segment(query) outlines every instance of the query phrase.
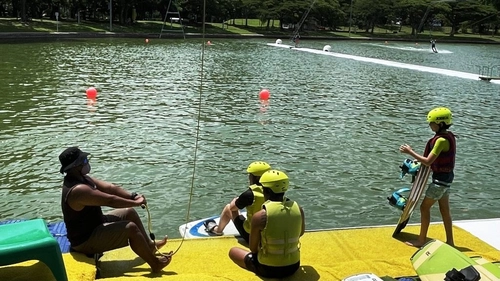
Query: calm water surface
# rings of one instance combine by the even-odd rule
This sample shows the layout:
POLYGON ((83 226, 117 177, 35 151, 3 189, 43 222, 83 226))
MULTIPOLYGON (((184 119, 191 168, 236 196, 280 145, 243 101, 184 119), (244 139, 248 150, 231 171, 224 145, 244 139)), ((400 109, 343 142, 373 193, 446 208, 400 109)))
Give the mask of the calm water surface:
MULTIPOLYGON (((62 176, 59 172, 58 154, 68 146, 76 145, 91 153, 92 175, 121 184, 128 190, 145 194, 150 206, 154 231, 179 238, 177 227, 185 222, 191 190, 190 220, 218 214, 224 205, 246 188, 247 178, 244 170, 251 161, 264 160, 287 172, 291 180, 289 195, 305 208, 308 229, 388 224, 396 224, 400 213, 387 204, 386 196, 410 182, 398 180, 399 165, 405 157, 398 152, 399 145, 406 142, 421 152, 432 133, 425 121, 426 112, 435 106, 448 105, 454 112, 453 132, 459 135, 456 174, 451 201, 454 219, 466 219, 498 217, 499 182, 496 169, 500 155, 496 139, 500 137, 499 99, 500 85, 495 84, 265 46, 265 40, 217 40, 203 52, 200 40, 152 40, 146 45, 143 40, 103 39, 20 44, 0 44, 0 188, 3 203, 0 207, 0 220, 41 217, 53 222, 62 220, 59 202, 62 176), (99 94, 95 105, 86 101, 85 90, 91 86, 98 88, 99 94), (268 105, 259 104, 258 95, 261 88, 269 88, 272 96, 268 105)), ((380 43, 304 41, 302 46, 320 49, 327 43, 337 52, 473 73, 478 73, 480 66, 494 67, 500 64, 499 46, 438 44, 439 54, 433 54, 427 45, 416 46, 412 43, 380 43)), ((432 219, 441 220, 435 206, 432 219)), ((416 211, 411 222, 418 222, 420 216, 416 211)), ((138 210, 145 219, 146 211, 138 210)))

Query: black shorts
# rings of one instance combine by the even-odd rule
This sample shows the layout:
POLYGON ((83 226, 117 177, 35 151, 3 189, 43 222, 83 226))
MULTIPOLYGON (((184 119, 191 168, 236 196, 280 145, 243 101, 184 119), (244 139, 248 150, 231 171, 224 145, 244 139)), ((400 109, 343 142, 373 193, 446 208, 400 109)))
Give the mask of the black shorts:
POLYGON ((433 180, 437 180, 441 182, 452 183, 454 179, 454 172, 452 171, 453 172, 443 173, 434 173, 432 174, 432 178, 433 180))
POLYGON ((296 263, 291 265, 278 267, 272 266, 263 265, 258 262, 257 254, 250 253, 246 255, 244 260, 246 268, 250 271, 254 272, 258 276, 269 278, 284 278, 293 274, 297 271, 300 266, 300 261, 296 263))
POLYGON ((249 233, 247 233, 243 226, 245 220, 246 220, 245 216, 244 216, 240 214, 239 216, 233 219, 233 223, 243 239, 245 240, 248 245, 249 242, 249 233))

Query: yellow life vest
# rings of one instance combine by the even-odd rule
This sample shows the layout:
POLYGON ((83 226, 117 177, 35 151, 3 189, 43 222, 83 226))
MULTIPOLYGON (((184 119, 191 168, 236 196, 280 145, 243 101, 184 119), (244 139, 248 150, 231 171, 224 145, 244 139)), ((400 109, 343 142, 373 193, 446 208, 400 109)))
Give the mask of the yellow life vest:
POLYGON ((244 228, 247 233, 250 233, 251 225, 251 221, 252 217, 254 214, 262 209, 262 205, 265 201, 264 199, 263 190, 262 186, 254 184, 254 185, 249 186, 253 193, 254 198, 253 201, 252 205, 246 207, 247 213, 247 217, 243 224, 244 228))
POLYGON ((294 264, 300 261, 299 240, 302 228, 302 218, 299 206, 295 201, 288 200, 284 202, 266 201, 262 207, 266 209, 267 221, 265 228, 261 232, 261 243, 258 254, 258 260, 261 264, 271 266, 285 266, 294 264))

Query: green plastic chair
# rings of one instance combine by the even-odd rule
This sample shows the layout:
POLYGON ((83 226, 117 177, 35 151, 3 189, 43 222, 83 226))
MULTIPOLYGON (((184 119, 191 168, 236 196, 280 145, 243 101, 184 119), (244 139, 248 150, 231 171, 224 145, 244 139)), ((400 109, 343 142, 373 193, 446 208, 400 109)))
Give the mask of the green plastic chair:
POLYGON ((35 219, 33 220, 23 221, 15 223, 0 225, 0 266, 8 265, 30 260, 38 260, 46 264, 50 269, 57 281, 68 281, 67 276, 60 248, 55 238, 53 238, 48 229, 46 223, 43 219, 35 219))

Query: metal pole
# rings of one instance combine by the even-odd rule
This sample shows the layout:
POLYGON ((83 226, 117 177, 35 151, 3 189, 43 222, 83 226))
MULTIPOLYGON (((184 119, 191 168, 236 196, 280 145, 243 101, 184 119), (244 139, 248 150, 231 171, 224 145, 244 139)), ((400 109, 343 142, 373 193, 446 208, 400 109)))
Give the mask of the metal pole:
POLYGON ((424 24, 425 21, 430 11, 432 4, 440 1, 434 1, 429 4, 419 25, 415 33, 415 38, 417 38, 419 31, 423 28, 424 24))
POLYGON ((112 0, 109 0, 109 12, 110 10, 109 19, 109 29, 111 33, 112 30, 112 0))
POLYGON ((350 3, 350 9, 349 24, 349 30, 348 37, 350 37, 351 30, 352 18, 352 8, 353 0, 351 0, 350 3))
POLYGON ((58 28, 59 22, 58 24, 59 20, 58 22, 59 12, 55 12, 56 22, 56 32, 58 32, 58 28))

